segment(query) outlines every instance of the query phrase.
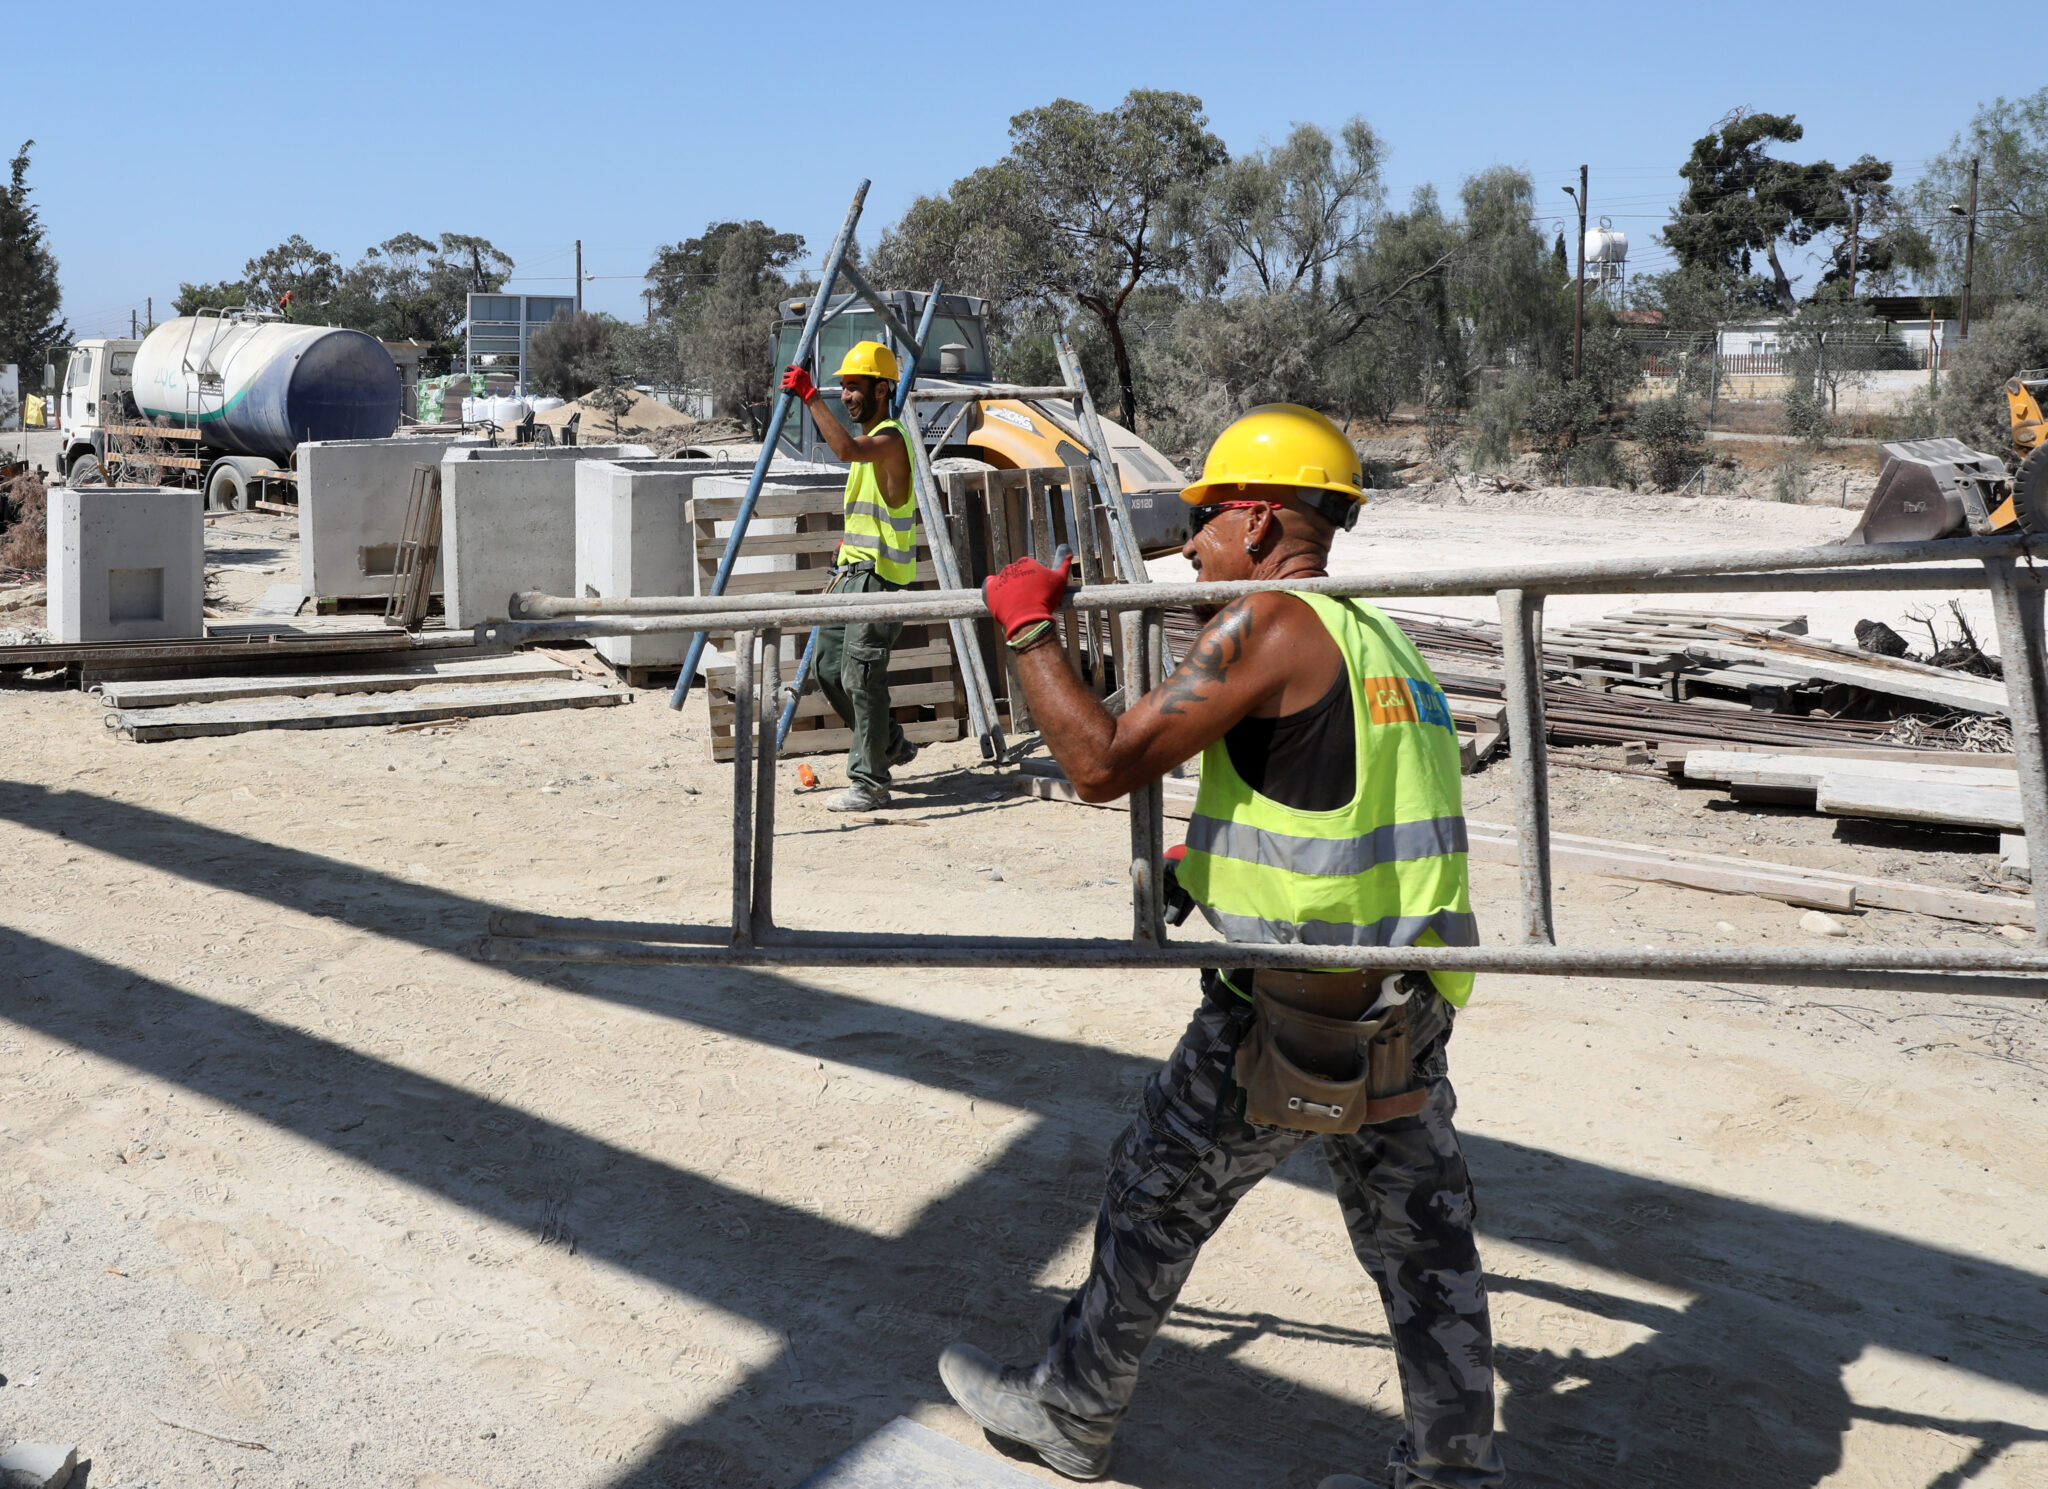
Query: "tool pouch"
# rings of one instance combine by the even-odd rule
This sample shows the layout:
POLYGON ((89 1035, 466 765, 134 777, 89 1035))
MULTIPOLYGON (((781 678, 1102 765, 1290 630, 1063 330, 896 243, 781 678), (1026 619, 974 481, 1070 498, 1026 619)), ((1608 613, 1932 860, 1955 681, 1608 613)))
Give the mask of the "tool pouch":
POLYGON ((1368 1125, 1416 1114, 1427 1101, 1427 1088, 1414 1082, 1406 1006, 1395 1007, 1369 1020, 1346 1020, 1327 1017, 1290 1006, 1254 981, 1254 1018, 1237 1051, 1234 1079, 1246 1095, 1245 1119, 1255 1124, 1322 1133, 1354 1133, 1368 1125))

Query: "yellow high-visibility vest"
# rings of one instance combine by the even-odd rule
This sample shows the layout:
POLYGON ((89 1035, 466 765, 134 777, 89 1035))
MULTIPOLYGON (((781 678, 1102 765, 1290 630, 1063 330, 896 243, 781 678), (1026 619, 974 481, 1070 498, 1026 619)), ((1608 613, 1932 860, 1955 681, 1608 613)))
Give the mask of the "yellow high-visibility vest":
MULTIPOLYGON (((1354 714, 1356 788, 1352 800, 1332 812, 1292 809, 1252 789, 1235 770, 1223 739, 1208 745, 1179 879, 1213 925, 1232 941, 1337 946, 1477 946, 1478 932, 1470 904, 1458 741, 1446 701, 1426 663, 1397 625, 1370 603, 1301 593, 1344 654, 1354 714)), ((1474 980, 1469 972, 1431 972, 1436 988, 1456 1007, 1466 1003, 1474 980)))

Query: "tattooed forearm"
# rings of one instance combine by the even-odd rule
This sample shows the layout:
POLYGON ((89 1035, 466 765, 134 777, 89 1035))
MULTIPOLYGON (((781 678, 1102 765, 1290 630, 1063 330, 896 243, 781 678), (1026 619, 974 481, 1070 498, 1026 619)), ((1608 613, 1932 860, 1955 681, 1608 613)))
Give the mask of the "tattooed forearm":
POLYGON ((1212 693, 1222 682, 1227 669, 1244 656, 1252 628, 1252 613, 1248 600, 1240 599, 1223 608, 1200 634, 1193 648, 1154 696, 1160 714, 1180 714, 1212 693))

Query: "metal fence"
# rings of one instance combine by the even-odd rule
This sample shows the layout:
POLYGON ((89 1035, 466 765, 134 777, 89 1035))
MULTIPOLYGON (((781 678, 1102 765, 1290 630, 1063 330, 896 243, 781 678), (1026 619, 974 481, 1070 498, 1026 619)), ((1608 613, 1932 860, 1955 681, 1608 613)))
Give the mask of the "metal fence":
POLYGON ((2048 843, 2048 762, 2042 750, 2048 679, 2044 672, 2043 589, 2033 561, 2048 556, 2048 542, 2012 537, 1879 546, 1707 551, 1679 557, 1606 559, 1422 573, 1389 573, 1276 582, 1101 585, 1070 591, 1068 607, 1116 617, 1136 683, 1147 689, 1161 680, 1163 607, 1223 604, 1247 594, 1281 589, 1369 599, 1493 594, 1500 610, 1520 865, 1518 945, 1449 948, 1248 943, 1168 939, 1162 901, 1163 796, 1157 780, 1130 795, 1132 929, 1128 939, 992 937, 794 930, 777 925, 773 905, 781 630, 865 620, 985 622, 988 613, 978 591, 826 595, 688 596, 611 600, 515 595, 513 620, 478 627, 481 641, 535 643, 719 627, 738 630, 736 689, 738 728, 733 764, 732 909, 729 924, 659 924, 497 913, 477 952, 486 961, 694 965, 920 967, 1341 967, 1383 973, 1409 969, 1877 988, 1979 996, 2048 997, 2048 874, 2035 879, 2035 946, 1968 949, 1917 946, 1667 948, 1559 946, 1555 935, 1541 652, 1543 601, 1550 594, 1793 593, 1914 587, 1988 588, 2005 666, 2024 824, 2031 841, 2048 843), (1941 571, 1898 568, 1948 561, 1941 571))

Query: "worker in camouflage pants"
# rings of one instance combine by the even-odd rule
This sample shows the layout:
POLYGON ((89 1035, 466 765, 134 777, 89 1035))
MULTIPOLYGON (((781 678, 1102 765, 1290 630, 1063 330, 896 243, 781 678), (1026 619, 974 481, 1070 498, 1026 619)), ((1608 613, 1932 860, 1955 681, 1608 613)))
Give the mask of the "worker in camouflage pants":
MULTIPOLYGON (((1049 1407, 1076 1444, 1107 1444, 1136 1386, 1140 1358, 1168 1316, 1202 1246, 1246 1193, 1316 1134, 1248 1125, 1237 1116, 1231 1061, 1253 1009, 1218 983, 1214 972, 1203 974, 1205 999, 1172 1057, 1148 1082, 1140 1112, 1113 1149, 1107 1192, 1097 1220, 1091 1285, 1073 1297, 1055 1324, 1047 1354, 1029 1376, 1027 1391, 1049 1407)), ((1418 1074, 1430 1084, 1430 1102, 1419 1116, 1321 1138, 1355 1252, 1378 1286, 1393 1333, 1406 1407, 1405 1434, 1389 1456, 1393 1485, 1483 1486, 1503 1480, 1493 1441, 1494 1409, 1490 1322, 1474 1238, 1472 1189, 1450 1120, 1456 1103, 1445 1069, 1450 1007, 1436 998, 1417 1020, 1418 1074)))
MULTIPOLYGON (((1203 1004, 1112 1150, 1088 1277, 1062 1311, 1039 1363, 1009 1367, 965 1341, 941 1354, 939 1378, 966 1416, 1071 1478, 1103 1478, 1147 1348, 1172 1309, 1200 1250, 1258 1182, 1314 1137, 1321 1137, 1354 1249, 1380 1290, 1401 1378, 1405 1431, 1389 1453, 1393 1489, 1491 1489, 1505 1478, 1494 1444, 1492 1345, 1470 1182, 1455 1130, 1445 1055, 1454 1010, 1469 1001, 1474 975, 1455 966, 1459 948, 1476 947, 1456 728, 1425 660, 1384 612, 1293 585, 1327 576, 1334 534, 1354 526, 1363 493, 1359 455, 1342 430, 1313 409, 1277 404, 1249 412, 1216 439, 1199 481, 1185 489, 1191 533, 1181 552, 1205 581, 1266 583, 1219 606, 1169 679, 1114 716, 1075 675, 1056 637, 1070 573, 1021 559, 988 580, 983 593, 1045 743, 1084 800, 1102 803, 1133 792, 1199 752, 1202 778, 1185 837, 1160 867, 1178 915, 1198 909, 1229 942, 1270 954, 1260 967, 1203 973, 1203 1004), (1380 948, 1420 948, 1406 970, 1366 969, 1380 948)), ((1339 1471, 1320 1489, 1376 1489, 1371 1479, 1339 1471)))

